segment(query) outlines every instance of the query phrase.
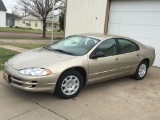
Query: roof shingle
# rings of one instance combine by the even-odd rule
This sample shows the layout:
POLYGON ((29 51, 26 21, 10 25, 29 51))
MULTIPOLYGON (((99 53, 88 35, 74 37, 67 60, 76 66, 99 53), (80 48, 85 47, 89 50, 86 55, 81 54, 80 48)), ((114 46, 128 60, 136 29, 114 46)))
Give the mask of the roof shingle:
POLYGON ((10 13, 6 13, 6 18, 12 18, 19 19, 21 18, 16 15, 10 13))
POLYGON ((7 11, 7 10, 2 0, 0 0, 0 11, 7 11))

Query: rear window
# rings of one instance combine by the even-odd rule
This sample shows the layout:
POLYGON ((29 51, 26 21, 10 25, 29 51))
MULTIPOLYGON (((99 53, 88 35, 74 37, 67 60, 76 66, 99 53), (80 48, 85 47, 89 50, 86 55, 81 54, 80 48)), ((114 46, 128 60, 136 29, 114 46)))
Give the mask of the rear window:
POLYGON ((120 50, 122 54, 131 52, 139 50, 139 46, 135 43, 131 41, 125 39, 119 38, 118 41, 120 46, 120 50))

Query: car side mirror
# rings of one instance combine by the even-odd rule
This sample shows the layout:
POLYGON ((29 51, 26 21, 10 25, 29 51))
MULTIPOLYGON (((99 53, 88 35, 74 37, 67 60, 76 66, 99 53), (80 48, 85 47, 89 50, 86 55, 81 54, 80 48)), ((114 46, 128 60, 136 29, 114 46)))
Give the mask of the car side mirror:
POLYGON ((102 52, 98 52, 94 54, 93 52, 90 56, 90 59, 96 59, 102 57, 104 57, 106 55, 102 52))

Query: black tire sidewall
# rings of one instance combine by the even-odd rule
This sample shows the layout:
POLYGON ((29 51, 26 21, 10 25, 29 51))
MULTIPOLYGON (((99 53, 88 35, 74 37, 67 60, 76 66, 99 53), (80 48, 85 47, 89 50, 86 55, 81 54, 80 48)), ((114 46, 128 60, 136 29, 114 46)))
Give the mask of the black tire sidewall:
POLYGON ((62 74, 58 80, 56 86, 56 94, 60 97, 64 99, 68 99, 73 98, 79 94, 82 88, 83 84, 83 79, 80 73, 75 70, 72 70, 68 71, 62 74), (79 84, 79 88, 75 94, 71 95, 65 95, 62 90, 61 87, 62 83, 66 77, 71 76, 72 75, 76 76, 79 80, 80 86, 79 84))
POLYGON ((147 73, 148 69, 148 63, 146 61, 142 61, 138 66, 138 67, 134 76, 136 78, 134 79, 140 80, 144 79, 147 73), (140 66, 143 64, 147 65, 146 66, 146 72, 144 76, 142 77, 139 76, 139 72, 140 66))

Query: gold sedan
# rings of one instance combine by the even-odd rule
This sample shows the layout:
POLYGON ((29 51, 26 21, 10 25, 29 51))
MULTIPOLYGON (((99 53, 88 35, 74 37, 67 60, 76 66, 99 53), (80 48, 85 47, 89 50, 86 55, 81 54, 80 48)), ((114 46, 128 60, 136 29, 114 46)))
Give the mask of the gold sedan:
POLYGON ((144 45, 141 43, 132 39, 120 36, 109 35, 91 34, 80 35, 70 36, 63 39, 49 46, 41 48, 34 49, 17 55, 13 57, 5 63, 5 68, 3 74, 5 80, 12 85, 20 89, 33 92, 49 92, 53 93, 55 91, 60 97, 65 99, 72 98, 79 94, 80 90, 85 86, 89 84, 121 77, 133 75, 137 80, 142 80, 146 75, 148 68, 152 66, 154 62, 155 58, 155 49, 152 47, 144 45))

